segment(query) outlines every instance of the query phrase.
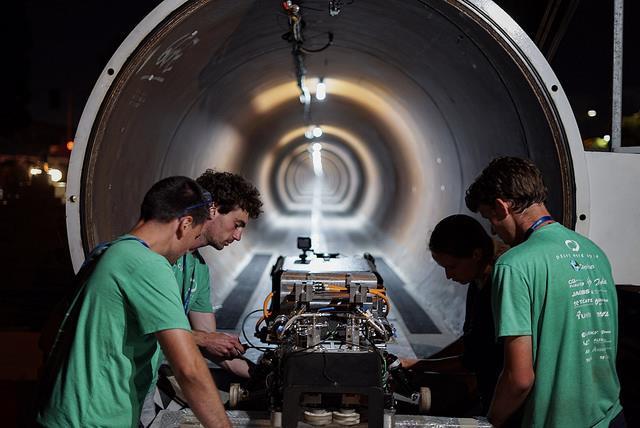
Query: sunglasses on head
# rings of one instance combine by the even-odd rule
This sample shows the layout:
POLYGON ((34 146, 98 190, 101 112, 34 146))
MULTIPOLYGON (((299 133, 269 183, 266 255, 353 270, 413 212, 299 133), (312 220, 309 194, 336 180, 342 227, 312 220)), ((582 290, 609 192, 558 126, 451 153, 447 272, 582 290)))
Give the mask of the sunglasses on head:
POLYGON ((187 207, 184 210, 181 216, 181 217, 186 215, 191 211, 195 209, 207 206, 207 207, 211 205, 213 202, 211 194, 207 191, 203 191, 202 200, 201 202, 187 207))

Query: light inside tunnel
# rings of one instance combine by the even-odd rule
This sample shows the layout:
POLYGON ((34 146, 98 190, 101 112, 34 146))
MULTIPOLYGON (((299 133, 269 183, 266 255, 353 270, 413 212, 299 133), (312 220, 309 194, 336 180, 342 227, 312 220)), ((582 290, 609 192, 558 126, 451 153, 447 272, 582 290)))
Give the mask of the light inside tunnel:
POLYGON ((312 139, 314 138, 313 133, 314 125, 310 126, 305 130, 305 137, 308 139, 312 139))
MULTIPOLYGON (((249 288, 237 288, 236 278, 259 254, 262 263, 279 254, 295 254, 295 237, 311 235, 315 250, 352 254, 373 253, 418 306, 428 312, 442 331, 460 331, 465 289, 448 287, 443 274, 426 253, 426 241, 430 230, 443 216, 464 211, 463 190, 492 158, 499 155, 528 156, 538 163, 552 188, 549 203, 554 215, 569 225, 574 221, 577 198, 572 154, 581 144, 573 116, 563 93, 546 89, 558 84, 549 67, 523 31, 491 2, 456 1, 374 0, 346 4, 338 16, 325 16, 327 10, 306 12, 307 30, 319 35, 331 31, 335 40, 329 48, 305 56, 306 77, 302 79, 302 95, 296 80, 290 46, 281 37, 286 22, 276 3, 229 0, 166 1, 140 24, 110 61, 85 109, 72 154, 67 194, 81 196, 81 204, 68 204, 68 230, 74 265, 78 268, 87 250, 128 230, 137 219, 139 201, 147 188, 161 177, 178 174, 195 177, 208 168, 238 172, 257 184, 265 203, 263 216, 251 225, 241 241, 220 252, 202 251, 213 266, 214 299, 219 305, 241 290, 256 291, 242 302, 262 301, 268 285, 260 274, 249 288), (321 136, 321 150, 308 149, 321 136)), ((417 334, 409 338, 416 351, 428 340, 417 334)))
POLYGON ((326 85, 323 80, 324 79, 320 79, 316 86, 316 93, 315 93, 317 101, 322 101, 327 98, 326 97, 326 85))
POLYGON ((299 96, 299 100, 301 104, 308 105, 311 101, 311 97, 310 92, 304 80, 305 79, 302 79, 301 84, 301 92, 302 92, 299 96))
MULTIPOLYGON (((320 177, 323 175, 322 160, 321 149, 322 151, 322 145, 319 143, 314 143, 312 146, 312 158, 314 174, 318 177, 320 177)), ((318 197, 319 200, 320 194, 316 195, 314 191, 314 198, 318 197)))

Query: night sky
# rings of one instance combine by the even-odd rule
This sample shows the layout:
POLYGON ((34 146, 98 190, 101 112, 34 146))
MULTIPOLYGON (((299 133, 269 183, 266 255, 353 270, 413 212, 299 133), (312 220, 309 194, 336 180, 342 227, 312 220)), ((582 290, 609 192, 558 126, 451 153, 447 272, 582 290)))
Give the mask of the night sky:
MULTIPOLYGON (((43 123, 61 129, 63 140, 73 136, 85 103, 97 78, 110 57, 128 34, 143 17, 157 5, 158 1, 137 0, 132 2, 119 0, 103 3, 73 0, 48 2, 32 1, 8 2, 3 15, 11 20, 2 30, 3 34, 5 58, 11 58, 10 63, 5 59, 2 73, 3 97, 0 135, 5 138, 15 132, 21 133, 25 127, 37 127, 43 123)), ((28 152, 59 141, 30 141, 26 140, 25 147, 10 147, 18 152, 28 152)))

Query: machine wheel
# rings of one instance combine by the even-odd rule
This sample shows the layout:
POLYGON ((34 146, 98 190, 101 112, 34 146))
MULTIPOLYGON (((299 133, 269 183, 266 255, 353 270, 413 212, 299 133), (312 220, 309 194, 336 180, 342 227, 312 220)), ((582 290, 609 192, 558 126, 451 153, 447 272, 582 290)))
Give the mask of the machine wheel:
POLYGON ((419 413, 424 414, 428 413, 431 407, 432 402, 431 397, 431 392, 430 388, 426 387, 420 387, 420 393, 419 401, 418 405, 419 413))
POLYGON ((235 409, 238 405, 241 400, 242 394, 243 396, 243 391, 239 383, 231 383, 229 390, 229 409, 235 409))

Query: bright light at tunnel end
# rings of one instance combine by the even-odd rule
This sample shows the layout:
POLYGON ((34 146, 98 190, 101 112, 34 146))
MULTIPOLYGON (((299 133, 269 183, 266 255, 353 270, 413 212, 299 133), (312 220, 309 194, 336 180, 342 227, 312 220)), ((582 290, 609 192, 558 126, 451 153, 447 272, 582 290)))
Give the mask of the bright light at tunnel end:
POLYGON ((322 149, 322 144, 318 143, 315 143, 311 145, 312 151, 312 157, 314 173, 316 177, 321 177, 323 174, 321 151, 322 149))

